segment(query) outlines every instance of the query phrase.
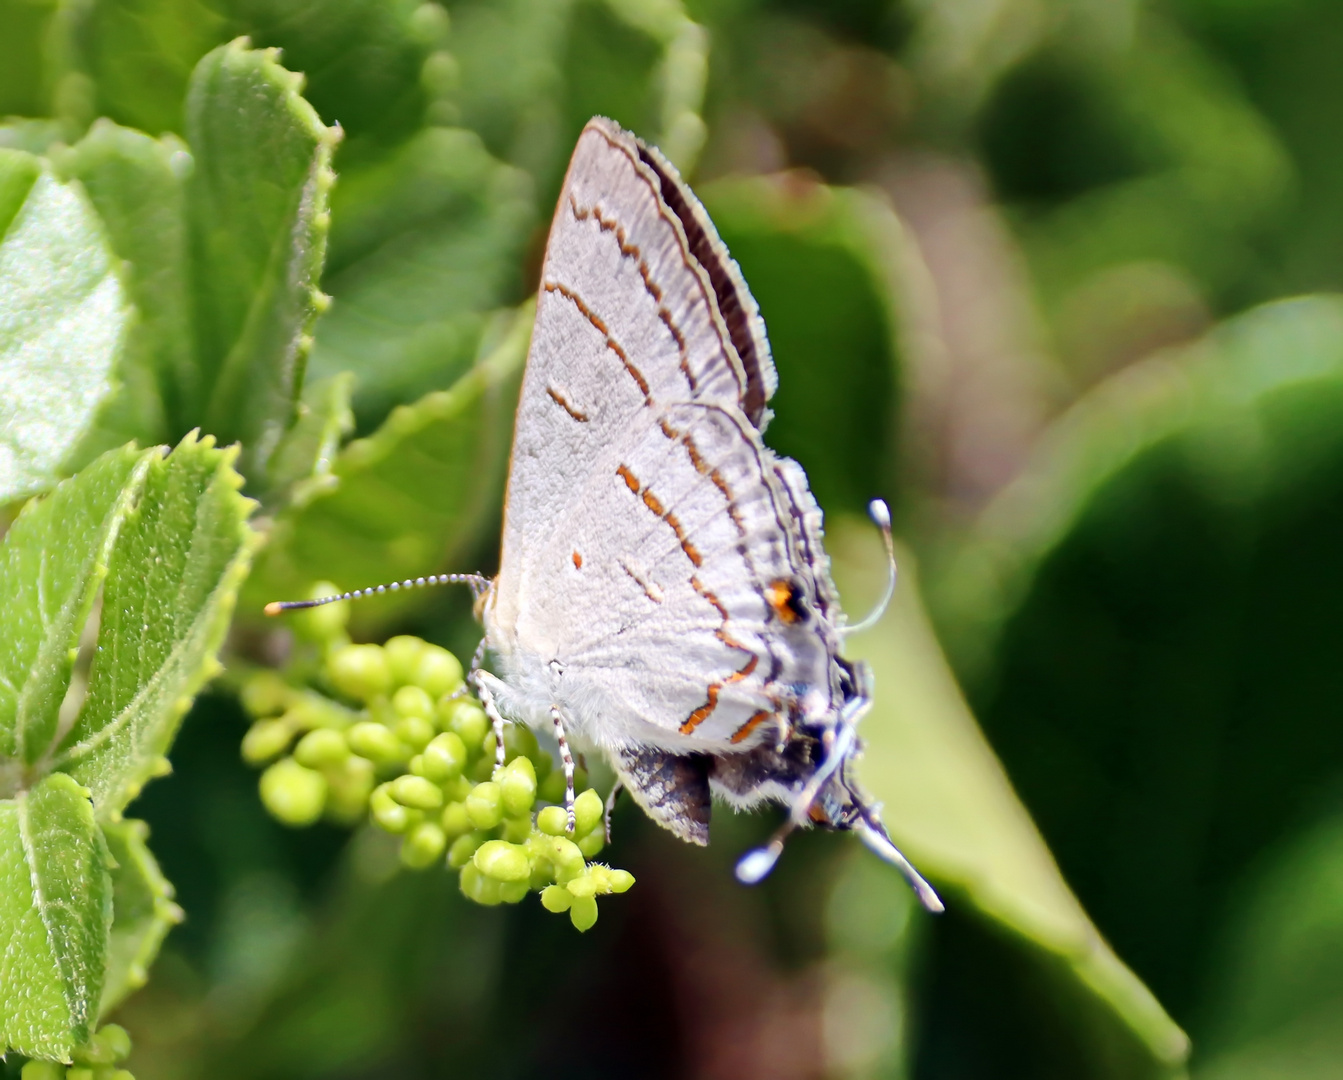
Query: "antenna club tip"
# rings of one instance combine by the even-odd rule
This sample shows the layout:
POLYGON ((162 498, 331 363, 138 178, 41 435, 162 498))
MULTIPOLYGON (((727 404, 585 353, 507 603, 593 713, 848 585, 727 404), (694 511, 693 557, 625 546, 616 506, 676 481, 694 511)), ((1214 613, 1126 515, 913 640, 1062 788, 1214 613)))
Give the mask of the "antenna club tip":
POLYGON ((870 517, 879 528, 889 529, 891 525, 891 517, 888 505, 885 501, 879 498, 875 498, 869 503, 868 510, 870 517))
POLYGON ((273 617, 282 613, 284 609, 283 603, 278 601, 274 601, 266 604, 263 610, 265 615, 273 617))

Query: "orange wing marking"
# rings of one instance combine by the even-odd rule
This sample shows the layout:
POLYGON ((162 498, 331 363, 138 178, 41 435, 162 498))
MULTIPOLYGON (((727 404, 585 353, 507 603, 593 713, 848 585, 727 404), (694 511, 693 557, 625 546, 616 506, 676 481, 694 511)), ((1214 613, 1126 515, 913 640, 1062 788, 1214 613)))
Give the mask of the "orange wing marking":
POLYGON ((589 417, 577 409, 569 402, 556 390, 552 387, 547 387, 547 394, 572 418, 576 421, 584 423, 589 422, 589 417))
POLYGON ((633 365, 624 349, 613 339, 604 321, 589 308, 574 291, 557 282, 545 282, 544 287, 545 291, 558 293, 572 302, 579 311, 603 336, 607 347, 616 354, 645 397, 645 403, 651 405, 652 401, 648 382, 637 368, 633 365))
POLYGON ((690 734, 715 710, 722 684, 714 683, 708 686, 706 703, 693 711, 678 729, 683 734, 690 734))
POLYGON ((755 712, 730 738, 730 742, 737 745, 749 738, 759 725, 769 719, 774 714, 765 710, 755 712))

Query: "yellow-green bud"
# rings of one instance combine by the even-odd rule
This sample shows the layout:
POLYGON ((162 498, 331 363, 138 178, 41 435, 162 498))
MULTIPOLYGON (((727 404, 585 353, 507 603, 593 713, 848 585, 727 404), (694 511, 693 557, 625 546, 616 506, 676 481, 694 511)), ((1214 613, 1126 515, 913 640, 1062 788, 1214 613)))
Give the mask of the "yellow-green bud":
POLYGON ((464 802, 474 788, 474 783, 468 778, 464 776, 459 776, 440 783, 446 798, 452 801, 464 802))
POLYGON ((530 814, 535 798, 537 788, 534 767, 526 757, 519 756, 515 758, 502 769, 498 770, 496 778, 500 787, 503 807, 506 814, 513 817, 519 817, 530 814))
POLYGON ((418 822, 418 812, 410 809, 398 802, 392 797, 389 784, 382 784, 375 788, 369 797, 369 808, 373 822, 388 832, 395 834, 403 833, 414 824, 418 822))
POLYGON ((500 823, 503 815, 502 794, 498 784, 488 781, 476 785, 465 801, 467 813, 475 827, 482 830, 492 829, 500 823))
POLYGON ((565 836, 568 828, 567 811, 561 806, 553 805, 545 807, 538 812, 536 820, 537 828, 543 833, 553 836, 565 836))
POLYGON ((426 646, 420 657, 415 673, 414 682, 436 700, 443 695, 453 693, 463 684, 463 670, 460 662, 450 651, 431 644, 426 646))
POLYGON ((580 837, 576 842, 579 849, 585 857, 591 859, 600 853, 605 845, 605 837, 604 830, 599 827, 580 837))
POLYGON ((438 810, 443 804, 443 793, 438 786, 421 776, 407 774, 396 778, 390 784, 389 791, 393 799, 404 806, 421 810, 438 810))
POLYGON ((241 690, 241 698, 244 709, 254 718, 259 718, 276 715, 284 711, 294 690, 275 671, 263 670, 254 673, 248 677, 241 690))
MULTIPOLYGON (((304 609, 294 614, 290 621, 296 633, 307 641, 324 642, 343 633, 348 623, 350 606, 349 601, 339 601, 317 607, 304 609)), ((307 599, 319 599, 340 594, 341 590, 329 582, 321 582, 314 585, 309 591, 307 599)))
POLYGON ((327 673, 331 682, 342 694, 360 701, 367 701, 376 696, 388 693, 393 682, 384 649, 376 644, 347 645, 333 651, 327 658, 327 673))
POLYGON ((576 824, 575 829, 575 834, 581 837, 591 832, 602 823, 604 807, 602 799, 595 790, 589 789, 577 795, 574 806, 576 824))
POLYGON ((451 867, 459 869, 466 867, 472 860, 475 851, 487 839, 483 834, 476 832, 461 835, 452 843, 448 853, 448 862, 451 867))
POLYGON ((385 726, 375 721, 362 721, 353 725, 346 733, 346 738, 351 749, 357 754, 381 765, 390 765, 402 760, 404 748, 397 736, 385 726))
POLYGON ((634 876, 626 870, 620 869, 606 869, 607 889, 610 893, 617 894, 626 892, 635 882, 634 876))
POLYGON ((434 737, 424 749, 420 757, 419 774, 436 783, 441 783, 459 776, 467 761, 466 748, 459 736, 452 732, 443 732, 434 737))
POLYGON ((585 863, 582 853, 575 843, 563 837, 552 837, 549 841, 551 849, 550 859, 555 863, 557 881, 562 884, 582 873, 585 863))
POLYGON ((327 792, 327 783, 322 774, 304 767, 290 758, 285 758, 266 769, 259 782, 261 800, 271 814, 284 824, 299 827, 312 824, 321 816, 327 792))
POLYGON ((505 903, 517 903, 524 899, 529 891, 529 882, 525 880, 516 882, 501 882, 499 892, 501 900, 505 903))
POLYGON ((399 686, 403 686, 412 682, 421 657, 427 645, 421 638, 408 635, 401 635, 390 639, 383 645, 393 683, 399 686))
POLYGON ((533 732, 525 724, 517 723, 504 725, 505 761, 510 761, 519 756, 530 758, 539 756, 540 750, 539 745, 533 732))
POLYGON ((501 887, 502 883, 483 874, 475 867, 474 863, 469 862, 463 866, 460 878, 460 887, 463 894, 477 903, 488 906, 496 905, 502 902, 501 887))
POLYGON ((406 866, 413 869, 423 869, 435 864, 443 854, 447 843, 447 838, 439 825, 431 821, 424 821, 405 833, 400 850, 400 861, 406 866))
POLYGON ((401 742, 416 751, 420 751, 431 741, 435 734, 435 730, 432 724, 426 719, 416 716, 410 716, 397 719, 394 730, 396 735, 401 742))
POLYGON ((538 785, 538 798, 546 802, 557 804, 563 803, 566 795, 566 788, 565 779, 562 770, 556 769, 548 774, 538 785))
POLYGON ((472 830, 473 826, 463 802, 453 801, 445 805, 440 816, 440 824, 448 838, 453 839, 472 830))
POLYGON ((502 838, 517 844, 525 843, 532 836, 532 823, 530 815, 520 817, 505 818, 502 824, 502 838))
POLYGON ((540 892, 540 900, 543 906, 552 913, 561 913, 569 909, 573 901, 574 897, 565 887, 556 885, 549 885, 540 892))
POLYGON ((440 723, 460 736, 467 747, 478 747, 490 727, 488 718, 480 706, 463 698, 450 703, 446 709, 441 702, 439 709, 440 723))
POLYGON ((21 1080, 64 1080, 67 1074, 65 1066, 55 1061, 31 1060, 23 1065, 21 1072, 21 1080))
POLYGON ((569 910, 571 923, 579 932, 585 932, 595 924, 598 916, 597 903, 594 897, 587 896, 575 898, 569 910))
POLYGON ((115 1024, 107 1024, 98 1029, 91 1037, 88 1043, 73 1050, 73 1059, 80 1064, 98 1066, 108 1066, 125 1059, 129 1055, 131 1048, 131 1040, 125 1029, 115 1024))
POLYGON ((473 862, 480 872, 499 881, 511 882, 526 881, 530 876, 530 866, 525 849, 502 840, 490 840, 481 845, 474 853, 473 862))
POLYGON ((296 761, 307 767, 317 769, 339 765, 350 753, 347 741, 343 734, 330 728, 318 728, 307 733, 296 746, 293 755, 296 761))
POLYGON ((347 825, 355 825, 368 808, 368 801, 375 784, 375 768, 368 759, 348 754, 341 763, 326 771, 328 786, 326 813, 334 821, 347 825))
POLYGON ((245 762, 252 765, 261 765, 286 752, 295 733, 294 729, 285 718, 259 720, 252 724, 244 736, 241 745, 241 754, 245 762))
POLYGON ((435 716, 435 706, 429 694, 417 685, 406 685, 397 690, 392 699, 392 707, 400 717, 416 717, 429 721, 435 716))
POLYGON ((590 872, 585 872, 567 882, 565 888, 576 898, 594 896, 597 891, 597 884, 590 872))

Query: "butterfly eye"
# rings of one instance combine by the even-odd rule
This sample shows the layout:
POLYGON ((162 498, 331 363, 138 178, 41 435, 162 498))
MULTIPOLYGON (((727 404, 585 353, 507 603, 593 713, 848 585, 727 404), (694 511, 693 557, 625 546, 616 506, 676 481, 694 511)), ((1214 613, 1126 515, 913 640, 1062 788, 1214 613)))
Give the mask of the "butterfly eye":
POLYGON ((807 618, 808 610, 805 598, 796 584, 786 579, 776 579, 765 588, 765 598, 780 621, 787 625, 797 625, 807 618))

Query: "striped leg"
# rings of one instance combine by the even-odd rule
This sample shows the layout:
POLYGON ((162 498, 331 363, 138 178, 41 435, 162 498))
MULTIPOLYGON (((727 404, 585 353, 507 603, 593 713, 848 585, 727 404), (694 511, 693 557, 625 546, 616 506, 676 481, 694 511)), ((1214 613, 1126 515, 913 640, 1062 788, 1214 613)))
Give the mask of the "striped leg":
POLYGON ((617 798, 623 789, 623 783, 617 778, 605 801, 603 816, 605 839, 609 845, 611 838, 611 817, 617 798))
POLYGON ((551 715, 564 770, 566 783, 565 802, 568 832, 572 834, 576 828, 574 778, 575 767, 566 736, 561 712, 557 705, 551 705, 551 715))
POLYGON ((504 721, 497 708, 495 698, 489 684, 496 680, 488 673, 478 669, 473 674, 479 696, 484 710, 491 721, 496 741, 496 764, 501 767, 505 762, 505 754, 503 730, 504 721))
POLYGON ((467 676, 462 685, 449 696, 449 700, 454 700, 465 695, 473 684, 479 686, 477 675, 482 669, 488 640, 483 636, 472 656, 467 676))

